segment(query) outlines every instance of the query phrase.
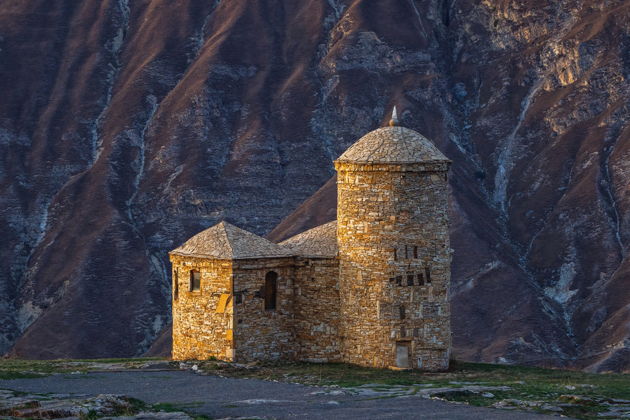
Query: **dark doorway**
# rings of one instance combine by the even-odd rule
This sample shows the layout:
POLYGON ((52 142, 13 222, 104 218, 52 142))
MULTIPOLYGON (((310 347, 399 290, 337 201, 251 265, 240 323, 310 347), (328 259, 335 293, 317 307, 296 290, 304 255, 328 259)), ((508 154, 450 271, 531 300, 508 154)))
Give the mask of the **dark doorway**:
POLYGON ((266 274, 265 279, 264 295, 265 305, 265 310, 276 310, 277 292, 277 283, 278 273, 271 271, 266 274))

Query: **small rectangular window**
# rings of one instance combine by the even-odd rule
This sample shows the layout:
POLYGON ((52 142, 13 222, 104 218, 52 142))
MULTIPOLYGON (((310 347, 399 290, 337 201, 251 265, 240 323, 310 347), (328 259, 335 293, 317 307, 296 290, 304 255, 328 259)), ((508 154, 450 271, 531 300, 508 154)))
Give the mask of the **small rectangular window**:
POLYGON ((426 282, 427 284, 431 284, 431 282, 430 267, 428 266, 426 267, 425 268, 425 272, 426 282))
POLYGON ((413 331, 413 336, 417 338, 418 336, 419 338, 419 328, 414 328, 413 331))
POLYGON ((400 329, 400 334, 401 338, 404 337, 406 337, 407 334, 405 326, 401 326, 400 329))
POLYGON ((416 246, 415 245, 413 251, 414 255, 414 259, 417 259, 418 257, 418 247, 416 246))
POLYGON ((410 258, 408 256, 408 248, 406 244, 405 247, 405 259, 406 259, 410 258))
POLYGON ((422 273, 418 273, 417 275, 418 279, 418 285, 423 286, 424 286, 424 275, 422 273))
POLYGON ((414 275, 412 274, 408 274, 407 277, 407 286, 413 286, 414 284, 414 275))
POLYGON ((201 273, 197 270, 191 270, 190 273, 190 283, 189 290, 192 291, 199 291, 200 289, 201 277, 201 273))
POLYGON ((405 319, 406 315, 406 312, 404 304, 399 307, 399 311, 400 319, 405 319))
POLYGON ((397 286, 402 286, 402 276, 400 275, 398 276, 396 276, 396 282, 397 286))

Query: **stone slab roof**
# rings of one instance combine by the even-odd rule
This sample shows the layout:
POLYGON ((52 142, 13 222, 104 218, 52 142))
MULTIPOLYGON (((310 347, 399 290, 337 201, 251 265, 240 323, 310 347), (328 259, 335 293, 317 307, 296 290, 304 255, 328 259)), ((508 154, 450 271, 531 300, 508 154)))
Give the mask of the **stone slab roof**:
POLYGON ((292 250, 294 254, 307 257, 333 258, 337 256, 338 251, 337 238, 337 221, 333 221, 308 230, 292 237, 280 243, 280 245, 292 250))
POLYGON ((201 232, 191 238, 178 248, 174 249, 171 253, 176 255, 196 257, 220 259, 240 259, 285 257, 294 255, 290 250, 279 245, 271 242, 257 235, 239 228, 226 222, 220 222, 220 223, 201 232))
POLYGON ((417 132, 405 127, 391 126, 377 129, 365 135, 344 152, 337 160, 338 162, 361 163, 381 163, 390 164, 432 162, 450 162, 436 147, 432 142, 417 132))

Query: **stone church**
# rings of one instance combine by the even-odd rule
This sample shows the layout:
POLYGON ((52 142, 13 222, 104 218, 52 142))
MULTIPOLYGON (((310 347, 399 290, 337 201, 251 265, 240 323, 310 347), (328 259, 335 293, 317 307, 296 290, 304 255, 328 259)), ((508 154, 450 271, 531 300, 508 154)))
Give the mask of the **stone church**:
POLYGON ((320 362, 346 362, 370 367, 433 370, 448 369, 451 340, 449 294, 451 250, 449 244, 447 205, 448 199, 447 173, 451 162, 425 137, 413 130, 399 126, 394 112, 390 125, 368 133, 349 148, 334 162, 337 173, 338 195, 337 220, 309 230, 277 244, 225 222, 220 223, 196 235, 170 253, 173 270, 173 360, 213 358, 239 362, 280 359, 320 362))

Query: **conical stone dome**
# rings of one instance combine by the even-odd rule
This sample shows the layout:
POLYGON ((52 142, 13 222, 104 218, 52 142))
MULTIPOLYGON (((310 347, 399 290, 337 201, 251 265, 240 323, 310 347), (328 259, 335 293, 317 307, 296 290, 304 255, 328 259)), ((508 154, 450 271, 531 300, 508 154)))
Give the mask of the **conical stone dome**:
POLYGON ((190 257, 210 258, 219 259, 243 259, 266 258, 274 258, 292 256, 292 251, 279 245, 273 243, 255 234, 239 228, 226 222, 221 222, 201 232, 191 238, 182 245, 169 253, 169 254, 190 257))
POLYGON ((365 135, 344 152, 337 160, 337 162, 364 164, 407 164, 431 162, 451 162, 435 146, 431 141, 419 133, 408 128, 397 126, 391 126, 377 129, 365 135))

